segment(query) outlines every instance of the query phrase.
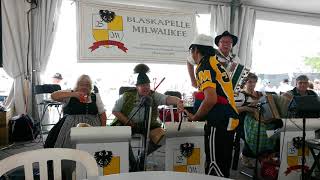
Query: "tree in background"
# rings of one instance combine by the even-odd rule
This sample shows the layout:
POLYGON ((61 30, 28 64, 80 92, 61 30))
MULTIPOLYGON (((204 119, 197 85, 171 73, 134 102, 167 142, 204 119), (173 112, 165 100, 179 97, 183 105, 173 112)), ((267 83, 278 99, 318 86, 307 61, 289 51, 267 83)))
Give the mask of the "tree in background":
POLYGON ((305 65, 308 65, 309 66, 317 72, 320 72, 320 56, 316 57, 305 57, 304 61, 305 65))

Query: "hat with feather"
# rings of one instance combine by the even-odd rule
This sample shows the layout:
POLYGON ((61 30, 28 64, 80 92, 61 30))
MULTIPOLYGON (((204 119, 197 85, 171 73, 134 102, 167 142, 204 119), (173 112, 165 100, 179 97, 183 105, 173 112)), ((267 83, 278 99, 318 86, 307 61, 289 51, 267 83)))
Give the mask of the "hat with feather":
POLYGON ((150 83, 150 80, 146 73, 148 73, 150 70, 148 66, 144 64, 140 64, 136 65, 134 69, 134 73, 137 73, 138 74, 137 79, 136 85, 138 85, 150 83))

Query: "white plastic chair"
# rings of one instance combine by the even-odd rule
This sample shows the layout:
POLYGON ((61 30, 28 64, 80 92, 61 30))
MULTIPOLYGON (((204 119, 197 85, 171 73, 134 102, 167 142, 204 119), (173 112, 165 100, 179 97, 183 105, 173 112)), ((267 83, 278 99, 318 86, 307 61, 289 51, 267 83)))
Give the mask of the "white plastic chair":
POLYGON ((9 171, 14 169, 20 166, 24 166, 25 180, 33 180, 33 168, 32 164, 35 162, 39 162, 40 178, 42 180, 48 180, 48 174, 47 161, 52 160, 53 162, 54 180, 62 180, 61 171, 61 160, 70 160, 82 163, 82 165, 86 168, 87 172, 87 176, 98 176, 98 169, 97 164, 94 158, 89 153, 82 151, 74 149, 60 148, 51 148, 49 149, 42 149, 25 152, 13 155, 0 161, 0 177, 9 171))
POLYGON ((126 173, 114 174, 106 176, 100 176, 95 179, 96 180, 145 180, 149 179, 156 180, 229 180, 226 178, 214 176, 211 176, 203 174, 191 173, 178 172, 166 171, 142 171, 140 172, 126 173))

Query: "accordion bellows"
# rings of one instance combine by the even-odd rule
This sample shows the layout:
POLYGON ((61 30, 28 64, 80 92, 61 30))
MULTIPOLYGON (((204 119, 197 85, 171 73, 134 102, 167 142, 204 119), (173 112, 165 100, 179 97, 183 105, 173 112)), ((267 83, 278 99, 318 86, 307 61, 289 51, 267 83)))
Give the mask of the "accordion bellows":
MULTIPOLYGON (((271 94, 267 94, 260 99, 259 102, 264 103, 266 103, 262 105, 262 116, 261 118, 262 122, 267 123, 284 118, 287 116, 288 109, 288 105, 290 101, 291 100, 284 96, 282 96, 271 94)), ((254 118, 258 118, 258 113, 256 113, 254 118)))
POLYGON ((234 92, 236 93, 240 92, 241 89, 241 85, 244 79, 245 78, 247 77, 249 73, 249 69, 245 68, 245 66, 235 62, 233 62, 228 65, 227 70, 229 73, 232 79, 232 83, 234 92))

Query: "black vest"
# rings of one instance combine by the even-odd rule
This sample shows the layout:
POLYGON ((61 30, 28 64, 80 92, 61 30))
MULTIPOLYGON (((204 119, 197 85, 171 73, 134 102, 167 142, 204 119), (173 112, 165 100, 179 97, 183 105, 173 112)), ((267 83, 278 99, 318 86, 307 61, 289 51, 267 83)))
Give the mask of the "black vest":
POLYGON ((96 103, 96 95, 93 93, 90 94, 92 102, 90 103, 81 103, 77 98, 73 97, 70 98, 69 102, 63 109, 64 114, 73 115, 89 114, 93 115, 97 115, 98 113, 98 109, 96 103))
MULTIPOLYGON (((293 89, 289 91, 294 95, 292 96, 301 96, 301 95, 298 91, 296 87, 293 89)), ((306 95, 312 95, 317 96, 317 95, 314 91, 310 90, 307 90, 306 93, 306 95)))

